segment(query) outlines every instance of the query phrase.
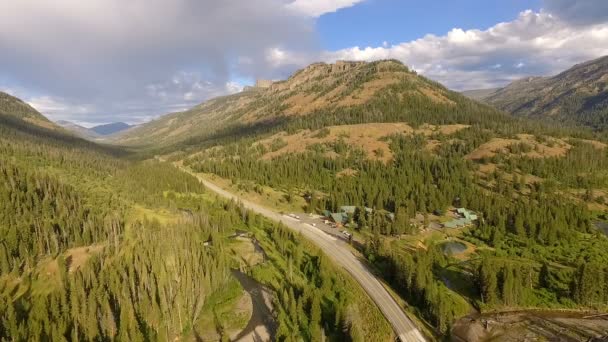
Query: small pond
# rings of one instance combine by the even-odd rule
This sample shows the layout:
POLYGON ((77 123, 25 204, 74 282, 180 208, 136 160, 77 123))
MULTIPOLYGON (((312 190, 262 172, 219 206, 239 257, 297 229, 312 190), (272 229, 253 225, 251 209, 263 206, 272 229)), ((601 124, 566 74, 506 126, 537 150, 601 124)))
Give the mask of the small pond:
POLYGON ((442 244, 441 243, 441 248, 444 254, 449 255, 454 255, 462 253, 467 249, 467 247, 464 243, 457 241, 450 241, 442 244))

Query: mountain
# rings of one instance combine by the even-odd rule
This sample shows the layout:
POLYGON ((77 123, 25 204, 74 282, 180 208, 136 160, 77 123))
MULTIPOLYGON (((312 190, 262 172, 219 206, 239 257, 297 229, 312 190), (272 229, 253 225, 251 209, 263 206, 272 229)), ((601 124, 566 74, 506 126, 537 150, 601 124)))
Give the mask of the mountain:
POLYGON ((104 136, 110 135, 124 131, 134 126, 121 122, 113 123, 95 126, 91 128, 87 128, 69 121, 60 120, 56 122, 57 124, 80 137, 91 140, 92 139, 98 139, 104 136))
POLYGON ((374 303, 350 278, 343 269, 335 266, 317 249, 292 232, 265 220, 245 218, 241 205, 212 197, 197 178, 166 163, 129 157, 131 152, 81 139, 63 129, 51 129, 32 123, 47 120, 17 99, 6 97, 0 117, 0 341, 124 340, 151 341, 187 340, 226 340, 225 332, 256 335, 262 340, 288 339, 277 327, 293 327, 298 340, 305 340, 315 332, 342 340, 394 341, 391 327, 374 303), (294 304, 300 302, 298 311, 286 311, 278 317, 273 310, 294 304), (313 327, 300 317, 317 317, 313 327), (254 324, 265 328, 250 332, 250 316, 254 324), (258 306, 251 305, 255 291, 259 296, 258 306), (247 264, 247 274, 234 269, 247 264), (266 256, 271 256, 274 262, 266 262, 266 256), (320 283, 332 285, 321 289, 320 283))
POLYGON ((586 126, 596 130, 608 129, 608 55, 601 58, 577 65, 555 76, 549 77, 531 77, 516 81, 503 88, 480 97, 486 102, 501 109, 518 116, 528 117, 578 125, 586 126))
POLYGON ((113 123, 95 126, 89 129, 91 131, 99 135, 105 136, 106 135, 111 135, 116 133, 121 132, 130 128, 134 126, 127 124, 123 122, 115 122, 117 123, 113 123))
POLYGON ((385 122, 390 121, 430 121, 452 123, 457 121, 476 122, 482 117, 504 116, 497 111, 473 101, 417 74, 398 61, 392 60, 373 62, 338 62, 334 64, 316 63, 296 72, 286 80, 274 82, 263 82, 240 93, 212 99, 186 111, 167 115, 119 135, 116 141, 134 145, 168 145, 186 141, 200 141, 212 136, 218 138, 229 136, 228 129, 239 133, 268 130, 289 124, 311 125, 317 127, 347 123, 385 122))
POLYGON ((56 125, 57 124, 80 137, 87 139, 94 139, 99 137, 99 134, 90 129, 71 122, 63 120, 56 121, 56 125))
POLYGON ((488 89, 478 89, 462 91, 461 94, 465 96, 474 100, 481 101, 482 101, 488 97, 493 94, 501 88, 490 88, 488 89))
POLYGON ((15 118, 37 126, 55 130, 60 129, 59 127, 53 123, 31 106, 22 100, 3 92, 0 92, 0 116, 15 118))
MULTIPOLYGON (((606 271, 608 239, 595 228, 592 222, 608 220, 608 143, 599 133, 517 117, 470 99, 416 74, 397 61, 366 62, 316 63, 301 70, 282 82, 261 82, 241 93, 212 99, 186 111, 170 114, 117 136, 118 141, 142 146, 147 153, 171 161, 232 193, 280 212, 321 214, 355 235, 354 245, 394 289, 443 335, 459 317, 476 310, 483 312, 517 308, 574 306, 585 309, 608 298, 584 289, 596 281, 585 278, 606 271), (588 268, 586 260, 594 260, 588 268)), ((304 229, 320 229, 322 220, 304 229)), ((600 279, 596 288, 608 289, 600 279)), ((337 229, 324 227, 330 235, 337 229)))

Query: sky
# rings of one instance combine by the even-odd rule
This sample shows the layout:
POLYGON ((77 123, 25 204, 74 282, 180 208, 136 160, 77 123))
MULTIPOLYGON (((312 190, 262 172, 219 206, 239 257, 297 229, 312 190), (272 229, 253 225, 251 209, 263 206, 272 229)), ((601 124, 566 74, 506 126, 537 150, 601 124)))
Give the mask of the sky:
POLYGON ((186 109, 213 97, 237 92, 258 78, 283 79, 304 66, 318 61, 397 59, 422 74, 455 90, 499 87, 522 77, 554 75, 578 63, 608 54, 608 0, 510 0, 498 1, 476 0, 254 0, 0 0, 0 89, 23 99, 53 120, 67 120, 87 126, 119 121, 138 124, 167 113, 186 109))

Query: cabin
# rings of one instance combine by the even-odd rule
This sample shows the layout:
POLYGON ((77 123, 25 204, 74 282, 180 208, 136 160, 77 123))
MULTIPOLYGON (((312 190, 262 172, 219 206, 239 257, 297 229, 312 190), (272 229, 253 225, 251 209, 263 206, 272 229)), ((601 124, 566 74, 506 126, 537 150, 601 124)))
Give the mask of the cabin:
POLYGON ((330 218, 331 216, 332 221, 337 225, 344 225, 348 220, 348 216, 342 213, 331 213, 330 218))
POLYGON ((474 212, 469 210, 465 208, 458 208, 455 210, 456 218, 443 224, 443 228, 461 228, 470 225, 475 221, 478 220, 478 216, 474 212))

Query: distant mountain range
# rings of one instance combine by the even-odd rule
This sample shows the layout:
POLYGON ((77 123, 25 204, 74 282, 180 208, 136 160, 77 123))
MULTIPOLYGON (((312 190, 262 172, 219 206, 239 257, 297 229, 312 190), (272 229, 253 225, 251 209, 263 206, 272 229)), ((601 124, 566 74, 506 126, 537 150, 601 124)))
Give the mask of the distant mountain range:
POLYGON ((123 122, 114 122, 116 123, 112 123, 101 125, 100 125, 90 128, 90 130, 102 136, 109 135, 123 131, 128 129, 132 127, 132 125, 127 124, 123 122))
POLYGON ((63 120, 60 120, 55 123, 80 137, 88 139, 94 139, 99 137, 100 135, 90 129, 71 122, 63 120))
POLYGON ((474 99, 483 101, 516 116, 520 116, 555 121, 563 123, 586 126, 596 130, 608 129, 608 55, 601 58, 577 65, 555 76, 549 77, 530 77, 516 81, 503 88, 467 91, 462 93, 474 99))
POLYGON ((64 128, 81 137, 88 139, 96 139, 101 137, 111 135, 123 131, 134 126, 121 122, 113 123, 95 126, 91 128, 87 128, 69 121, 60 120, 56 122, 56 123, 64 128))

